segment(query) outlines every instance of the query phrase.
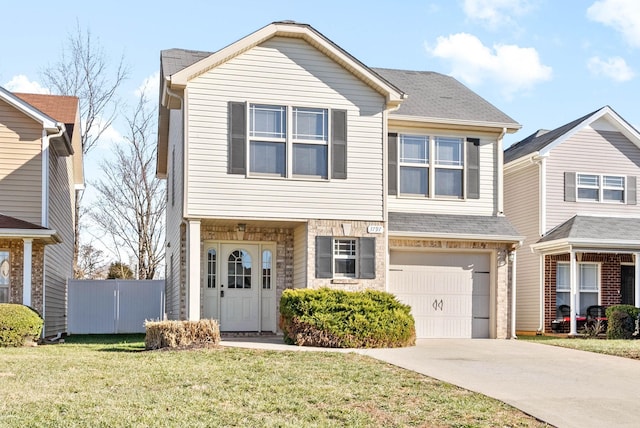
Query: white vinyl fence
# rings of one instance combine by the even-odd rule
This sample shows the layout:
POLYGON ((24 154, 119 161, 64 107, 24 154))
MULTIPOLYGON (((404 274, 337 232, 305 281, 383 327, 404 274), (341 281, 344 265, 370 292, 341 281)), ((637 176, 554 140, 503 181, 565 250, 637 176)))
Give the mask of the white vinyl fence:
POLYGON ((164 280, 68 280, 68 333, 73 334, 100 334, 141 333, 145 332, 144 320, 163 320, 165 297, 164 291, 165 285, 164 280))

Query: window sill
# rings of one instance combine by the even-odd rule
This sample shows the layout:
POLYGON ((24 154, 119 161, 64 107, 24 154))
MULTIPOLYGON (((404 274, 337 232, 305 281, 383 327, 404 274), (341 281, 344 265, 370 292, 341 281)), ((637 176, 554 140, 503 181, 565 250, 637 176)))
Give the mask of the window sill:
POLYGON ((446 197, 442 196, 438 197, 429 197, 421 195, 404 194, 396 195, 396 199, 408 199, 417 200, 440 201, 456 201, 463 202, 468 199, 456 197, 446 197))
POLYGON ((356 285, 360 283, 361 282, 357 279, 353 278, 335 278, 331 280, 332 285, 333 284, 337 284, 356 285))

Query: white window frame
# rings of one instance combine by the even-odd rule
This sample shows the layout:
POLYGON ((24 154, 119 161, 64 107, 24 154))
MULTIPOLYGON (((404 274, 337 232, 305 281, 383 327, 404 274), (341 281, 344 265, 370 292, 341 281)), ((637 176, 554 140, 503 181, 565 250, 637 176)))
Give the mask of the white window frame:
POLYGON ((359 251, 358 244, 359 240, 356 238, 333 238, 332 243, 332 262, 333 278, 359 278, 359 267, 358 261, 359 251), (354 270, 353 274, 348 274, 336 272, 336 260, 354 260, 354 270), (347 254, 341 253, 340 243, 349 241, 353 250, 351 254, 347 254))
POLYGON ((330 140, 331 126, 331 109, 324 106, 310 106, 287 104, 277 104, 257 102, 248 103, 247 136, 248 134, 246 151, 247 155, 247 177, 286 179, 297 179, 326 181, 330 180, 332 156, 330 140), (285 166, 283 175, 251 171, 251 144, 256 142, 284 144, 285 150, 284 160, 285 166), (294 174, 294 157, 293 152, 295 144, 302 145, 316 145, 326 147, 326 161, 324 174, 320 175, 302 174, 294 174), (254 121, 253 112, 256 106, 279 108, 284 109, 284 128, 282 134, 275 137, 255 135, 253 128, 254 121), (324 134, 317 138, 311 136, 297 135, 296 125, 297 121, 296 114, 299 110, 318 111, 323 113, 324 119, 324 134))
POLYGON ((458 135, 432 135, 405 133, 398 133, 398 153, 397 157, 398 161, 397 175, 398 191, 399 195, 405 197, 419 197, 433 199, 456 200, 466 200, 467 156, 466 138, 458 135), (458 170, 462 171, 460 196, 436 195, 436 186, 437 182, 436 175, 437 170, 445 170, 443 169, 458 170), (426 168, 428 185, 426 194, 409 193, 403 192, 402 185, 402 168, 426 168), (440 139, 458 140, 460 144, 460 158, 457 163, 449 164, 440 162, 438 158, 437 144, 440 139), (425 158, 416 159, 416 161, 406 161, 403 155, 403 140, 405 137, 426 139, 427 147, 427 152, 425 158))
POLYGON ((576 191, 576 201, 585 202, 619 204, 626 204, 627 196, 627 177, 623 175, 605 174, 583 173, 576 173, 575 183, 576 191), (597 190, 598 196, 598 200, 580 198, 580 189, 588 189, 597 190), (604 195, 606 190, 613 190, 622 191, 623 195, 622 200, 617 200, 605 199, 604 195), (590 185, 580 184, 580 176, 592 176, 598 179, 597 185, 590 185), (613 186, 605 184, 605 178, 611 178, 622 179, 622 186, 613 186))
POLYGON ((6 300, 4 301, 0 300, 0 303, 9 303, 11 299, 10 295, 11 283, 11 253, 9 250, 0 248, 0 254, 7 256, 0 258, 0 264, 5 260, 7 261, 8 270, 6 278, 7 280, 7 284, 0 284, 0 288, 6 291, 6 300))
MULTIPOLYGON (((576 296, 576 307, 578 311, 578 315, 583 315, 580 310, 581 306, 581 293, 597 293, 596 303, 597 305, 601 304, 601 270, 600 263, 594 262, 577 262, 577 276, 576 280, 577 285, 576 296), (596 270, 596 289, 586 288, 583 282, 583 276, 581 273, 581 269, 586 266, 595 266, 596 270)), ((570 262, 561 262, 557 262, 556 271, 556 303, 558 293, 569 293, 569 303, 571 294, 570 284, 563 284, 563 288, 558 288, 558 278, 559 280, 558 269, 561 266, 566 266, 567 269, 570 269, 570 262)))

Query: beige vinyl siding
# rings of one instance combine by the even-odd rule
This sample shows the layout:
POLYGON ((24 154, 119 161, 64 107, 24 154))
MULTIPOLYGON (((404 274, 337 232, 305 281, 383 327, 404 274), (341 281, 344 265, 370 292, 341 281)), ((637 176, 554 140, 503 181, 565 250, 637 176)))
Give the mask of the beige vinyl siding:
MULTIPOLYGON (((393 212, 407 212, 445 214, 495 215, 496 210, 496 197, 495 190, 496 186, 495 167, 497 146, 495 137, 481 136, 480 141, 480 199, 464 199, 430 198, 418 196, 394 195, 388 195, 388 211, 393 212)), ((418 129, 391 128, 390 132, 396 132, 400 134, 406 134, 436 136, 448 136, 464 138, 479 138, 477 133, 469 134, 424 128, 418 129)), ((400 180, 398 175, 398 186, 400 180)))
POLYGON ((571 172, 635 176, 639 178, 638 183, 640 187, 640 149, 619 132, 605 131, 597 131, 589 127, 582 130, 551 150, 547 163, 547 229, 549 230, 577 214, 581 214, 605 216, 640 216, 640 205, 627 205, 619 203, 577 202, 564 202, 564 172, 571 172))
POLYGON ((74 204, 75 198, 74 183, 73 160, 71 156, 63 157, 57 156, 54 150, 50 150, 49 160, 49 181, 48 228, 56 230, 62 241, 58 244, 45 246, 45 336, 67 331, 66 313, 67 303, 67 280, 73 276, 74 220, 74 204))
POLYGON ((180 294, 181 270, 181 259, 183 255, 181 251, 181 224, 183 217, 183 174, 184 170, 183 163, 183 127, 182 110, 171 110, 170 115, 167 190, 166 240, 169 245, 166 249, 165 261, 166 265, 166 300, 165 311, 169 319, 180 319, 181 301, 186 297, 180 294))
POLYGON ((42 128, 32 119, 17 110, 3 101, 0 101, 0 151, 0 201, 4 201, 1 213, 37 224, 41 224, 42 218, 41 210, 42 180, 41 142, 42 128))
POLYGON ((307 232, 307 224, 302 224, 294 229, 293 273, 293 288, 307 288, 307 270, 306 272, 307 264, 308 251, 307 232))
POLYGON ((521 235, 526 236, 523 245, 517 251, 516 294, 516 329, 523 331, 534 331, 539 328, 540 300, 540 256, 531 252, 530 245, 539 239, 539 211, 540 192, 539 165, 531 164, 512 172, 507 170, 504 177, 505 189, 505 215, 521 235))
POLYGON ((302 40, 276 37, 256 47, 192 80, 187 89, 187 105, 189 117, 188 182, 188 215, 193 216, 284 218, 348 219, 383 220, 383 136, 383 97, 317 50, 302 40), (348 110, 348 180, 271 179, 227 174, 227 148, 228 142, 227 105, 230 101, 348 110))

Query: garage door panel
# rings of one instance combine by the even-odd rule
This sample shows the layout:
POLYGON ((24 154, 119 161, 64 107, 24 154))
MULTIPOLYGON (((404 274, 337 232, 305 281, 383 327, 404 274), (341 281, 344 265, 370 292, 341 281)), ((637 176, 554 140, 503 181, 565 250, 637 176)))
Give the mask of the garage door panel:
POLYGON ((465 338, 489 336, 489 297, 490 291, 489 258, 487 254, 441 254, 414 252, 391 252, 390 258, 389 287, 400 301, 411 306, 416 325, 416 333, 419 338, 465 338))

